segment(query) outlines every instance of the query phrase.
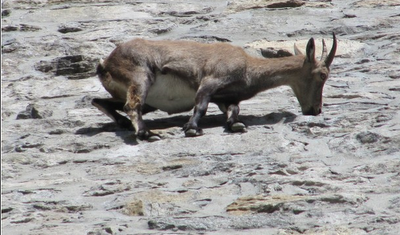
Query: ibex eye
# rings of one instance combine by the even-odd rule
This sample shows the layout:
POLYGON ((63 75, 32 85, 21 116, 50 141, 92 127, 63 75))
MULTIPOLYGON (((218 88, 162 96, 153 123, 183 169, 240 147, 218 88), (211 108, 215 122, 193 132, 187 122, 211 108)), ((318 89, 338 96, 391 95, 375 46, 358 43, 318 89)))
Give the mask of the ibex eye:
POLYGON ((322 80, 326 80, 327 78, 327 74, 323 73, 322 74, 321 72, 320 77, 322 80))

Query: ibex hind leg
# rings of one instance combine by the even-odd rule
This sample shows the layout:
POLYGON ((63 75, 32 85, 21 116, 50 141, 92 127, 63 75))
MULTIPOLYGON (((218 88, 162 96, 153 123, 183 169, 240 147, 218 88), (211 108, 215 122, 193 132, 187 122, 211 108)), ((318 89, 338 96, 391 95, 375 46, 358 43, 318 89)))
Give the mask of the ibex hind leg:
POLYGON ((143 82, 141 83, 132 82, 132 84, 128 87, 127 96, 127 100, 123 108, 125 113, 128 115, 136 132, 137 138, 150 141, 156 141, 161 139, 160 135, 155 134, 148 129, 145 124, 142 118, 143 110, 145 106, 145 100, 150 83, 143 82))
MULTIPOLYGON (((123 106, 124 108, 125 102, 120 101, 113 98, 109 98, 103 99, 96 98, 92 100, 92 105, 93 105, 112 119, 116 124, 122 128, 128 129, 130 130, 134 130, 132 123, 128 118, 124 116, 117 112, 115 111, 124 111, 123 106)), ((157 109, 146 104, 145 104, 142 109, 142 113, 144 114, 155 111, 157 109)))
POLYGON ((105 114, 111 118, 117 125, 123 128, 133 130, 133 127, 131 122, 129 119, 115 111, 118 110, 123 111, 123 108, 125 104, 124 102, 112 98, 104 99, 100 99, 96 98, 92 100, 92 104, 105 114))

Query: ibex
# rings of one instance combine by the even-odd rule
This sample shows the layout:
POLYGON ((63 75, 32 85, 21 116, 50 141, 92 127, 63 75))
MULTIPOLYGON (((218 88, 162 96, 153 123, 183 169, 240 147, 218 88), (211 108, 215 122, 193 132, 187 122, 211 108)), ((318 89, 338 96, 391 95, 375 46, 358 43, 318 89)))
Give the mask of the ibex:
POLYGON ((321 114, 323 86, 329 75, 329 68, 335 56, 337 45, 335 34, 333 34, 333 45, 328 55, 324 40, 321 60, 315 60, 315 43, 312 37, 308 42, 304 56, 294 44, 295 55, 281 58, 257 58, 249 56, 243 49, 226 43, 205 44, 196 42, 184 41, 153 41, 141 39, 135 39, 119 45, 97 68, 97 73, 104 88, 111 94, 112 98, 106 99, 93 99, 92 104, 114 120, 118 124, 125 127, 133 127, 138 138, 154 141, 162 138, 147 128, 142 118, 143 114, 159 109, 170 114, 188 111, 194 108, 194 113, 183 128, 187 137, 202 135, 202 131, 198 126, 199 119, 206 114, 209 102, 217 104, 222 112, 226 114, 228 129, 233 132, 244 132, 247 126, 239 120, 239 103, 244 100, 250 99, 258 93, 282 85, 289 85, 299 101, 303 115, 316 115, 321 114), (117 110, 124 111, 130 120, 117 112, 117 110))

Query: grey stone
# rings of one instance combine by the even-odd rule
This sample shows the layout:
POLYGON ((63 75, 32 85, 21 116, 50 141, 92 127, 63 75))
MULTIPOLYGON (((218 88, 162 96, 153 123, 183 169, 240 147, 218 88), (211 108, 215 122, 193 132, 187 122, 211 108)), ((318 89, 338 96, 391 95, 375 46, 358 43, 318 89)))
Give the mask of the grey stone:
POLYGON ((43 110, 38 110, 36 106, 33 104, 29 104, 26 108, 26 110, 19 113, 16 118, 17 120, 20 119, 41 119, 51 117, 53 113, 51 110, 47 110, 41 111, 43 110))
POLYGON ((359 142, 363 144, 375 143, 376 142, 380 139, 380 136, 378 134, 367 131, 368 132, 362 132, 356 135, 356 137, 359 142))
POLYGON ((60 57, 50 61, 39 61, 35 66, 36 70, 46 73, 52 73, 56 76, 65 76, 71 79, 82 79, 90 77, 95 75, 95 68, 98 62, 94 59, 87 57, 83 55, 73 55, 71 56, 60 57))
POLYGON ((400 231, 399 206, 400 86, 398 81, 400 32, 398 0, 302 1, 301 7, 290 6, 293 1, 281 0, 178 1, 86 0, 81 1, 53 0, 2 1, 2 183, 2 231, 6 234, 212 234, 396 234, 400 231), (324 87, 322 113, 317 116, 303 116, 297 101, 289 87, 272 89, 240 104, 240 119, 246 126, 247 133, 229 133, 225 129, 226 116, 213 104, 209 105, 207 115, 198 123, 205 135, 187 139, 181 128, 190 118, 192 111, 171 116, 159 111, 144 115, 145 123, 163 138, 151 143, 137 139, 131 127, 120 127, 90 104, 93 98, 110 98, 95 74, 98 61, 105 58, 120 43, 136 37, 158 40, 192 40, 207 43, 222 42, 244 47, 255 56, 262 57, 261 50, 273 57, 292 54, 294 43, 304 54, 308 40, 313 37, 316 43, 316 58, 320 57, 323 37, 329 49, 333 31, 339 40, 337 52, 324 87))

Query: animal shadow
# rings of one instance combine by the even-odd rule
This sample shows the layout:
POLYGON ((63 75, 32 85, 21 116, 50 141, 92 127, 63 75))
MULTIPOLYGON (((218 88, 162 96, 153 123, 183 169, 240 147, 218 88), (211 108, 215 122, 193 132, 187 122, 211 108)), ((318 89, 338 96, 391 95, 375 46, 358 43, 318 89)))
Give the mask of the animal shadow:
POLYGON ((241 116, 242 119, 247 126, 270 125, 276 124, 283 121, 283 123, 288 123, 292 122, 296 119, 297 115, 293 114, 294 113, 283 111, 285 112, 274 112, 260 117, 260 116, 249 115, 245 116, 241 116))
MULTIPOLYGON (((270 125, 277 124, 283 120, 283 123, 289 123, 294 121, 297 116, 290 112, 275 112, 263 116, 247 115, 239 115, 240 120, 244 122, 247 126, 270 125)), ((190 116, 184 115, 179 115, 177 116, 169 117, 151 120, 146 120, 145 122, 148 128, 153 129, 165 129, 175 127, 181 127, 189 120, 190 116)), ((223 126, 226 124, 226 116, 223 114, 218 114, 214 115, 208 115, 203 117, 199 122, 199 127, 205 129, 209 128, 213 128, 223 126)))
MULTIPOLYGON (((103 132, 114 132, 123 139, 125 143, 133 145, 138 143, 135 136, 132 134, 133 128, 122 128, 113 122, 100 124, 100 127, 86 127, 78 129, 75 133, 79 135, 94 136, 103 132)), ((280 122, 287 123, 293 122, 297 116, 290 112, 273 112, 263 116, 247 115, 240 115, 240 120, 244 122, 248 126, 253 126, 272 125, 280 122)), ((179 115, 175 116, 144 121, 149 129, 166 129, 176 127, 181 127, 189 120, 190 116, 186 115, 179 115)), ((225 126, 226 131, 226 116, 222 114, 217 115, 208 115, 202 118, 199 123, 200 127, 205 129, 225 126)))

